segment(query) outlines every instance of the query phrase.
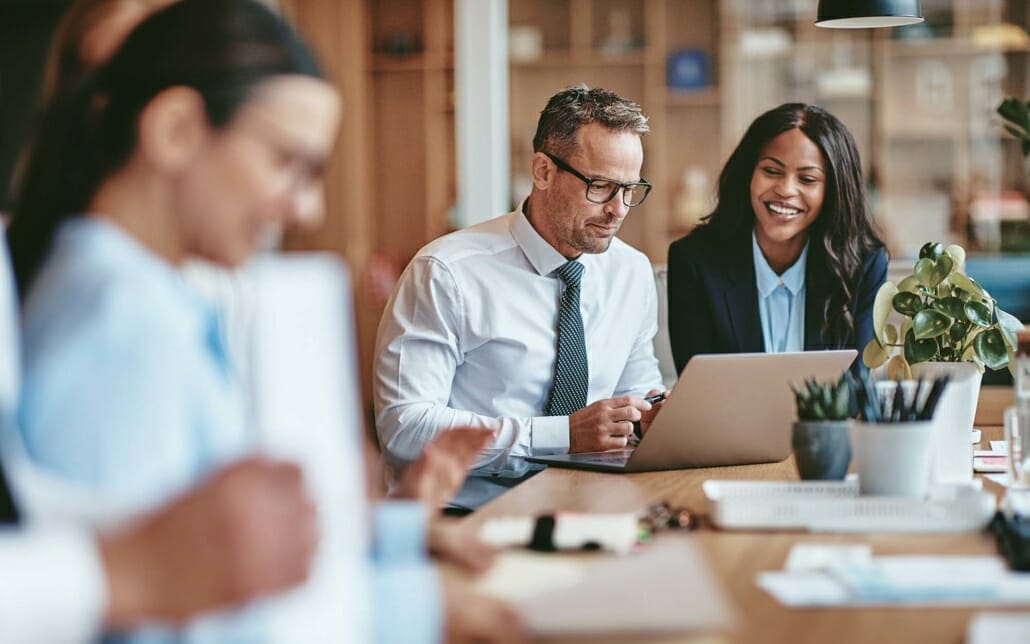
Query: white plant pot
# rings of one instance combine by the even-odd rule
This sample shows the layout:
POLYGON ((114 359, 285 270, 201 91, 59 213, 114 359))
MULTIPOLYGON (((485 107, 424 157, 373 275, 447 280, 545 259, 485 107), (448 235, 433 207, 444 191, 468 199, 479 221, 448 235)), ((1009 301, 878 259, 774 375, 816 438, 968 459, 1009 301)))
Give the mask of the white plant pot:
POLYGON ((930 474, 934 453, 934 427, 932 421, 923 421, 884 423, 869 423, 855 420, 850 427, 850 440, 861 494, 921 498, 926 495, 930 480, 930 474))
POLYGON ((971 433, 976 412, 982 378, 982 374, 973 363, 925 362, 912 365, 913 377, 929 380, 947 374, 951 378, 937 406, 934 418, 934 454, 931 478, 933 483, 969 483, 973 477, 972 462, 973 448, 971 440, 971 433))

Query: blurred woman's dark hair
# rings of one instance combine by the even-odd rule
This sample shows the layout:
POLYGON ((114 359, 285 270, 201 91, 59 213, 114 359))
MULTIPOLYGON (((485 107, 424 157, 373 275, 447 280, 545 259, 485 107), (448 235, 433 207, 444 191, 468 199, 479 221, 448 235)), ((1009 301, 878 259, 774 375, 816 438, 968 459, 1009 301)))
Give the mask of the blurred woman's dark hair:
POLYGON ((206 114, 213 128, 225 127, 263 81, 281 75, 302 75, 323 78, 313 53, 281 18, 256 0, 180 0, 152 14, 133 31, 105 64, 57 88, 43 109, 14 200, 13 218, 7 235, 19 293, 23 299, 48 252, 54 234, 63 221, 83 213, 101 183, 128 160, 135 148, 138 118, 147 104, 162 91, 175 86, 191 87, 203 98, 206 114))
POLYGON ((754 120, 726 163, 719 177, 716 207, 706 218, 704 228, 725 239, 751 235, 755 216, 751 203, 751 180, 762 150, 772 139, 789 130, 800 129, 821 151, 826 164, 826 184, 821 212, 808 230, 810 245, 809 262, 823 262, 840 287, 832 289, 825 307, 823 332, 839 346, 846 346, 854 338, 854 320, 850 305, 865 259, 883 244, 875 228, 867 204, 858 149, 850 132, 840 120, 820 107, 802 103, 787 103, 766 112, 754 120))
POLYGON ((141 12, 155 0, 74 0, 61 17, 55 29, 44 71, 41 100, 44 105, 63 87, 74 80, 80 78, 94 66, 94 62, 86 58, 86 42, 94 31, 120 11, 138 6, 141 12))

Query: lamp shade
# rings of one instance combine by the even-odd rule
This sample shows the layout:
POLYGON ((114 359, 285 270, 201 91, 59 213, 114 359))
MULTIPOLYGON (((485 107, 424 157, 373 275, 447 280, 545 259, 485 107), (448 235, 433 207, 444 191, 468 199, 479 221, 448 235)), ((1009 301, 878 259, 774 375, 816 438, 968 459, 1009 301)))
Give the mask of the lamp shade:
POLYGON ((833 28, 859 28, 903 26, 919 23, 923 21, 918 0, 819 0, 816 25, 820 27, 833 28))

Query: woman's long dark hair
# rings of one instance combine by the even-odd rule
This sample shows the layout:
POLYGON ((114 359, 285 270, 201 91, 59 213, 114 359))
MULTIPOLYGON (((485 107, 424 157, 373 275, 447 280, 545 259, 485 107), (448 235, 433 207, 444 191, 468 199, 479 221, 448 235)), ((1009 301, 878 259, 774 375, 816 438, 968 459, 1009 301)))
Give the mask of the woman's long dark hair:
POLYGON ((43 110, 22 180, 15 197, 13 219, 7 234, 19 293, 23 300, 48 252, 56 230, 64 220, 82 213, 103 181, 127 161, 135 148, 138 118, 147 104, 159 93, 175 85, 193 88, 202 96, 209 121, 215 127, 225 127, 262 81, 280 75, 323 77, 313 55, 291 28, 265 6, 253 0, 181 0, 151 15, 134 30, 106 64, 68 86, 60 88, 43 110))
POLYGON ((826 185, 821 212, 809 229, 810 248, 809 261, 822 261, 834 277, 837 288, 832 288, 824 309, 823 333, 837 346, 845 346, 854 339, 854 322, 851 300, 857 288, 864 259, 883 244, 875 228, 867 205, 859 155, 853 136, 840 120, 820 107, 801 103, 787 103, 766 112, 752 123, 724 167, 719 177, 717 206, 707 218, 705 227, 726 239, 750 236, 754 223, 750 185, 762 149, 780 133, 799 128, 821 151, 827 165, 826 185))

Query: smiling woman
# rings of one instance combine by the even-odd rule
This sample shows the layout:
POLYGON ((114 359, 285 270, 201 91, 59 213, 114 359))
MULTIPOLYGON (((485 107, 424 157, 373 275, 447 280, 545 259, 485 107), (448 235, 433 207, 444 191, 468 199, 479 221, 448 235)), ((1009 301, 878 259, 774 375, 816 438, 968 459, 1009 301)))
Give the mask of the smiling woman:
POLYGON ((886 278, 886 254, 874 228, 866 202, 859 153, 850 132, 835 116, 816 106, 797 103, 781 105, 755 119, 720 174, 717 206, 694 233, 672 244, 669 251, 669 317, 670 339, 677 370, 681 370, 693 355, 700 353, 771 352, 863 347, 872 336, 871 310, 876 291, 886 278))

